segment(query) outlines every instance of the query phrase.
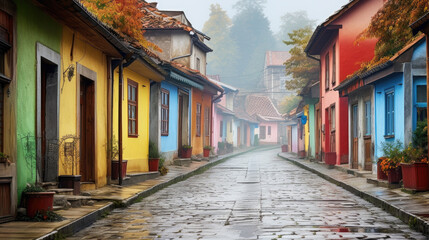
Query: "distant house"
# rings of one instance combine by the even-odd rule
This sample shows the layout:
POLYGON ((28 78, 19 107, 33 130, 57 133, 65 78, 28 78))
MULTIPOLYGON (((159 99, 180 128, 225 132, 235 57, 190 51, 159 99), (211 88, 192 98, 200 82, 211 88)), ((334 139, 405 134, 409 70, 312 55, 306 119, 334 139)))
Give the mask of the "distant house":
POLYGON ((240 95, 242 96, 237 96, 234 100, 234 110, 235 114, 234 129, 236 129, 236 134, 234 134, 236 140, 234 146, 239 147, 245 146, 248 147, 254 145, 255 133, 255 129, 257 129, 259 125, 259 121, 255 115, 252 116, 248 114, 245 108, 246 104, 246 96, 240 95))
POLYGON ((303 99, 302 101, 304 105, 303 110, 306 121, 304 125, 305 144, 305 148, 306 156, 311 158, 315 158, 319 159, 320 153, 320 119, 319 96, 320 94, 319 83, 318 79, 313 81, 309 81, 299 94, 303 99))
POLYGON ((205 77, 206 71, 206 53, 213 51, 203 41, 211 39, 193 27, 182 11, 161 11, 156 8, 156 4, 145 4, 143 11, 145 15, 143 26, 146 38, 160 47, 162 51, 159 55, 163 62, 162 64, 169 74, 165 83, 151 85, 151 134, 150 139, 160 145, 160 148, 169 161, 178 156, 183 145, 192 145, 194 155, 202 154, 204 146, 211 145, 212 102, 218 91, 223 92, 222 88, 205 77))
POLYGON ((286 96, 295 94, 295 92, 293 91, 286 90, 285 85, 287 81, 290 77, 287 77, 284 62, 291 57, 290 53, 285 51, 267 51, 265 55, 264 73, 263 82, 263 86, 264 92, 266 92, 271 99, 276 105, 286 96))
POLYGON ((354 43, 358 36, 368 25, 372 17, 384 4, 385 0, 353 0, 347 4, 316 28, 305 50, 306 54, 320 59, 320 103, 322 140, 321 144, 322 154, 322 158, 326 161, 333 162, 337 164, 349 163, 349 137, 348 124, 349 120, 348 107, 348 100, 346 96, 340 96, 338 92, 333 89, 347 79, 347 76, 359 69, 360 65, 359 63, 371 60, 374 55, 374 49, 377 39, 370 39, 362 41, 358 44, 354 43))
POLYGON ((279 125, 280 127, 280 123, 284 121, 283 117, 280 114, 269 97, 265 96, 250 95, 245 98, 245 109, 247 114, 251 116, 255 116, 259 123, 258 131, 255 133, 259 135, 259 142, 262 144, 275 144, 280 143, 280 137, 281 135, 279 125))

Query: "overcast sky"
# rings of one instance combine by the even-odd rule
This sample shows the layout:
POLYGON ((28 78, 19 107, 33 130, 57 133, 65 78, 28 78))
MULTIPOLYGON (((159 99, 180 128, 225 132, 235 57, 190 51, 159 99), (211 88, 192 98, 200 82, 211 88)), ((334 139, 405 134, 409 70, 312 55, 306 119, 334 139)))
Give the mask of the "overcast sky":
MULTIPOLYGON (((271 28, 273 32, 277 32, 280 25, 280 20, 281 16, 288 12, 294 12, 302 10, 306 10, 310 18, 316 20, 318 24, 322 22, 336 11, 349 2, 349 0, 267 0, 265 11, 265 13, 271 24, 271 28)), ((223 9, 227 11, 229 16, 232 18, 235 13, 233 6, 237 0, 152 0, 158 2, 158 9, 163 10, 180 10, 184 11, 187 17, 194 27, 201 31, 204 24, 209 17, 210 10, 209 9, 211 4, 219 3, 223 9)))

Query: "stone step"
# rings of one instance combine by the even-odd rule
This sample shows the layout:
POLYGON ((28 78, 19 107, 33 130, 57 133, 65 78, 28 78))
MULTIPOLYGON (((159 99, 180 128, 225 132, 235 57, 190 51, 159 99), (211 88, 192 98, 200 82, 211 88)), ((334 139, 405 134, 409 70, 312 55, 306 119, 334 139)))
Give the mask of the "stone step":
POLYGON ((47 190, 56 189, 58 188, 58 183, 56 182, 42 182, 41 185, 43 188, 47 190))
POLYGON ((192 162, 191 158, 181 158, 177 159, 174 159, 174 165, 179 166, 190 166, 190 165, 192 162))
POLYGON ((85 196, 65 195, 54 195, 54 206, 61 206, 66 209, 70 208, 70 207, 74 208, 84 206, 90 206, 94 205, 95 201, 91 197, 85 196))
POLYGON ((161 174, 157 171, 152 171, 154 172, 133 173, 127 173, 126 179, 125 177, 123 180, 123 185, 128 186, 126 185, 131 185, 146 181, 147 180, 153 179, 159 176, 161 174))
POLYGON ((71 188, 59 188, 57 189, 50 189, 50 190, 55 192, 56 194, 61 195, 73 195, 73 189, 71 188))

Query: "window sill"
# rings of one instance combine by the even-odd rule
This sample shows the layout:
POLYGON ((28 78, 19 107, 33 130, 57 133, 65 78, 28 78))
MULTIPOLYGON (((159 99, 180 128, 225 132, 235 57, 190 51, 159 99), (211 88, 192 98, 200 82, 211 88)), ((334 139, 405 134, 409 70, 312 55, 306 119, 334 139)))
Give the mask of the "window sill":
POLYGON ((395 137, 395 135, 384 135, 384 138, 387 139, 391 139, 395 137))
POLYGON ((138 135, 130 135, 129 133, 128 137, 131 138, 138 138, 140 136, 138 135))
POLYGON ((166 133, 162 133, 161 136, 168 136, 170 134, 166 133))
POLYGON ((371 135, 366 135, 362 138, 365 140, 371 139, 371 135))

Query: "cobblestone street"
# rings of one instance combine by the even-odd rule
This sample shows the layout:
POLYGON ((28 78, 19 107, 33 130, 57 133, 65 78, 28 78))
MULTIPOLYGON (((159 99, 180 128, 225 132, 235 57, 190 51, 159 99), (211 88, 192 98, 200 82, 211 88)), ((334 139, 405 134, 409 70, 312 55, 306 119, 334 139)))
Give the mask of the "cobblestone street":
POLYGON ((269 239, 381 239, 385 238, 396 239, 426 239, 426 237, 412 230, 398 219, 341 188, 326 181, 319 177, 277 157, 278 149, 266 151, 254 151, 231 159, 210 169, 202 174, 164 189, 125 209, 117 209, 111 214, 68 239, 269 239))

